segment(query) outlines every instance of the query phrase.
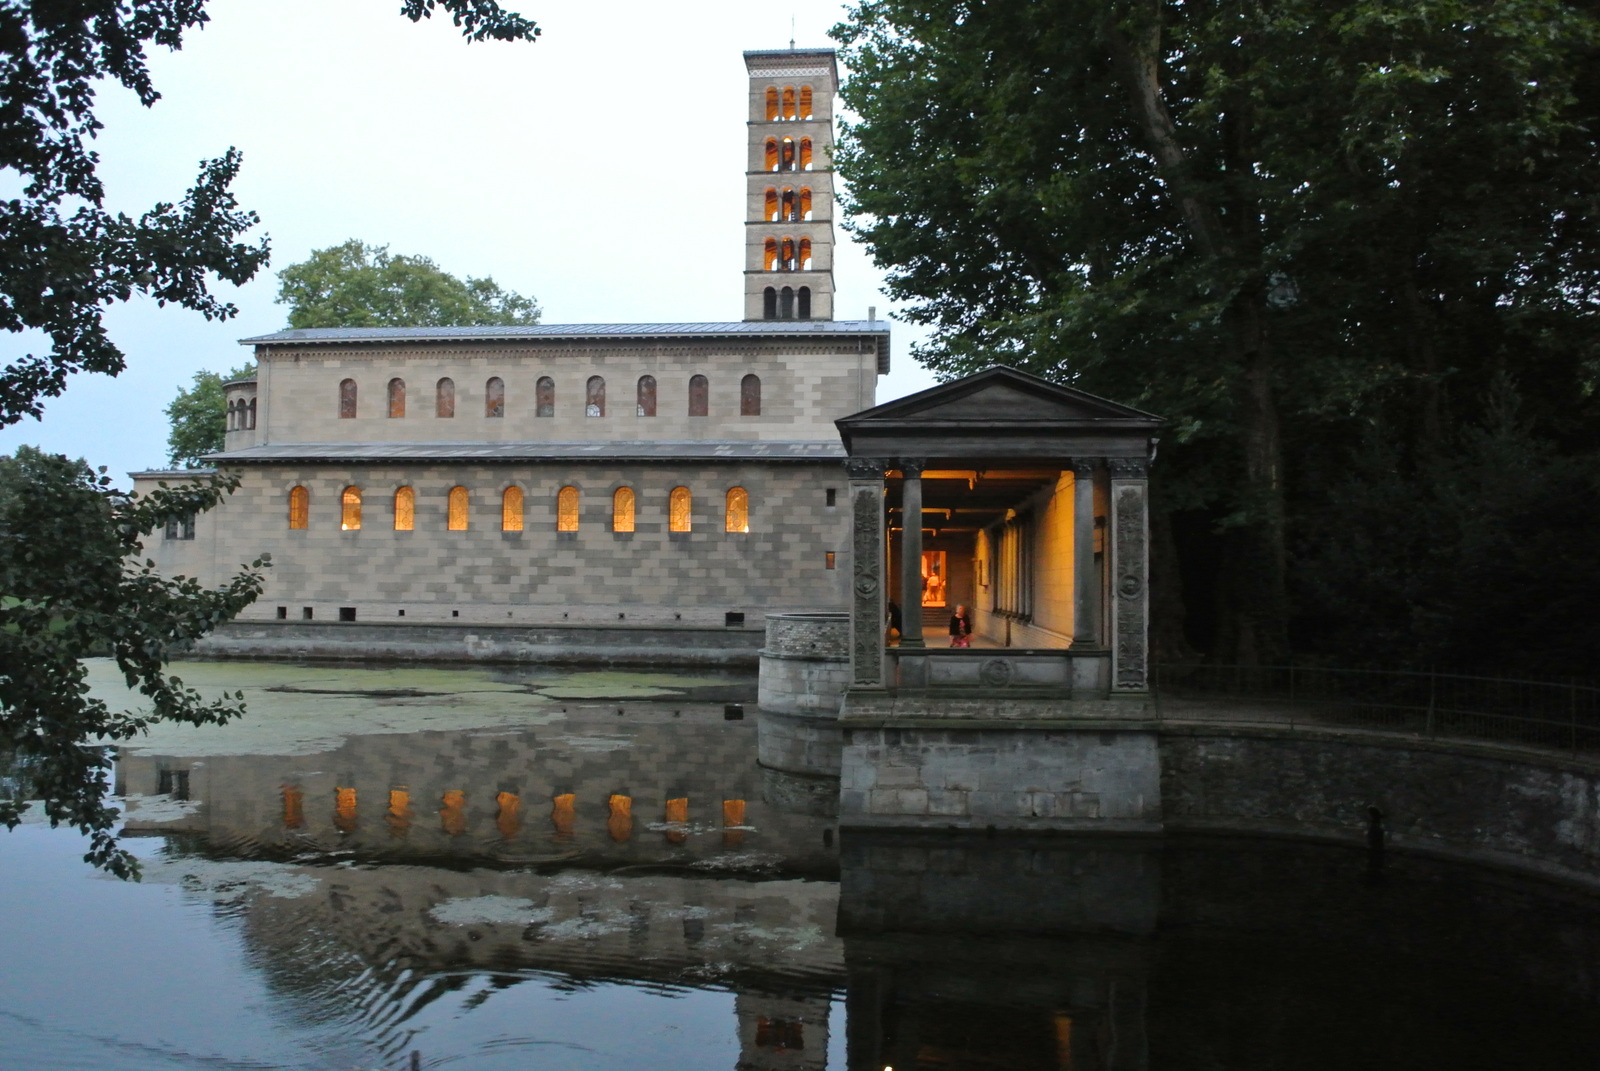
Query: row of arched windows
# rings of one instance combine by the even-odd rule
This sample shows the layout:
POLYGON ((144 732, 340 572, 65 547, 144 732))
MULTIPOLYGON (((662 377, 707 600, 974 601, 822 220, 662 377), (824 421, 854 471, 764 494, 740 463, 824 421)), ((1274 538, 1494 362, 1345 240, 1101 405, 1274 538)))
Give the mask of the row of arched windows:
MULTIPOLYGON (((726 490, 724 504, 724 531, 747 534, 751 528, 748 490, 735 486, 726 490)), ((685 486, 672 488, 665 505, 669 532, 690 532, 693 526, 692 492, 685 486)), ((557 532, 577 532, 580 524, 580 490, 570 485, 560 488, 555 497, 555 523, 557 532)), ((611 531, 634 532, 637 512, 637 497, 634 488, 623 486, 612 491, 611 531)), ((524 531, 525 497, 522 488, 513 485, 501 492, 501 531, 524 531)), ((392 495, 392 524, 395 531, 414 531, 416 520, 415 488, 402 485, 392 495)), ((469 530, 470 491, 459 484, 448 491, 445 526, 448 531, 469 530)), ((340 529, 355 532, 363 527, 363 490, 350 485, 340 495, 340 529)), ((290 530, 309 529, 310 490, 301 484, 289 490, 288 515, 290 530)))
POLYGON ((770 186, 764 192, 764 212, 766 221, 798 222, 812 219, 813 195, 810 187, 776 189, 770 186))
POLYGON ((797 140, 790 137, 782 138, 767 138, 765 142, 764 158, 765 170, 771 172, 809 171, 813 169, 813 145, 811 137, 804 137, 797 140))
POLYGON ((780 89, 775 86, 767 87, 765 92, 766 116, 767 121, 782 121, 809 120, 813 118, 813 88, 807 84, 797 88, 793 86, 787 86, 780 89))
POLYGON ((786 286, 781 288, 767 287, 763 293, 763 317, 768 320, 783 319, 809 319, 811 315, 811 289, 807 287, 794 288, 786 286))
POLYGON ((256 429, 257 402, 254 398, 247 401, 241 399, 227 404, 227 419, 226 430, 231 431, 256 429))
POLYGON ((764 243, 764 271, 801 271, 810 270, 812 266, 812 244, 809 238, 777 237, 767 237, 764 243))
MULTIPOLYGON (((758 375, 748 374, 742 378, 740 388, 740 416, 761 416, 761 384, 758 375)), ((657 416, 657 382, 655 376, 643 375, 636 382, 636 414, 641 417, 657 416)), ((688 388, 688 416, 709 416, 709 382, 706 376, 697 374, 690 378, 688 388)), ((606 413, 606 385, 604 377, 590 376, 585 386, 585 416, 604 417, 606 413)), ((504 382, 498 377, 492 377, 486 382, 484 412, 486 418, 503 418, 506 410, 504 382)), ((553 417, 555 412, 555 382, 550 376, 538 378, 535 389, 535 417, 553 417)), ((455 417, 455 387, 452 379, 445 377, 435 385, 435 417, 455 417)), ((387 411, 390 418, 406 417, 407 386, 402 379, 393 378, 387 384, 387 411)), ((358 388, 355 379, 345 379, 338 385, 339 418, 356 418, 358 409, 358 388)), ((252 399, 248 404, 247 417, 244 402, 229 406, 229 431, 239 427, 255 428, 255 403, 252 399), (234 422, 247 419, 248 424, 234 422)), ((805 290, 805 316, 809 317, 809 289, 805 290)))

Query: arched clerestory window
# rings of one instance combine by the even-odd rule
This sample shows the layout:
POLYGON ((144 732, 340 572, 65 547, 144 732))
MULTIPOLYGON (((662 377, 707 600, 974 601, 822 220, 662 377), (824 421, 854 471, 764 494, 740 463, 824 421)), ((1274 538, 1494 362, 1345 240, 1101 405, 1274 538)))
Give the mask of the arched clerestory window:
POLYGON ((669 496, 669 532, 690 532, 692 525, 692 494, 686 486, 674 487, 669 496))
POLYGON ((467 531, 469 523, 469 493, 467 488, 458 485, 449 490, 447 502, 447 529, 451 531, 467 531))
POLYGON ((341 496, 341 531, 356 531, 361 529, 362 509, 362 501, 361 490, 357 487, 351 486, 344 489, 341 496))
POLYGON ((592 376, 587 380, 585 413, 586 417, 604 417, 606 401, 604 378, 599 376, 592 376))
POLYGON ((502 531, 519 532, 524 530, 524 495, 519 486, 509 486, 502 492, 502 508, 501 525, 502 531))
POLYGON ((505 390, 503 380, 499 377, 492 377, 487 380, 485 390, 485 418, 503 418, 505 409, 505 390))
POLYGON ((616 489, 613 495, 613 507, 612 528, 613 532, 633 532, 635 528, 635 493, 630 487, 621 487, 616 489))
POLYGON ((438 380, 436 387, 436 417, 443 418, 453 418, 455 414, 455 387, 452 379, 446 377, 438 380))
POLYGON ((338 397, 339 401, 339 418, 344 419, 354 419, 357 414, 357 387, 355 379, 343 379, 339 385, 338 397))
POLYGON ((745 416, 759 416, 761 412, 761 383, 759 377, 754 374, 747 374, 741 379, 740 400, 740 415, 745 416))
POLYGON ((749 519, 749 503, 747 491, 741 487, 734 487, 727 490, 725 502, 725 531, 732 533, 746 533, 750 532, 749 519))
POLYGON ((562 532, 578 532, 580 518, 579 509, 580 500, 578 488, 569 485, 561 488, 557 496, 557 531, 562 532))
POLYGON ((689 384, 688 413, 689 417, 701 417, 708 416, 709 410, 709 386, 707 378, 703 375, 697 374, 691 377, 689 384))
POLYGON ((395 491, 393 505, 393 527, 395 531, 414 531, 415 497, 414 488, 407 486, 401 486, 395 491))
POLYGON ((763 318, 767 320, 773 320, 777 318, 777 292, 775 288, 769 286, 763 290, 763 318))
POLYGON ((294 530, 306 530, 309 526, 309 490, 303 486, 296 486, 290 489, 288 504, 288 513, 289 529, 294 530))
POLYGON ((555 387, 552 377, 544 376, 538 379, 536 386, 536 417, 553 417, 555 408, 555 387))
POLYGON ((399 378, 394 378, 389 381, 387 389, 388 413, 389 418, 404 418, 406 402, 404 381, 399 378))
POLYGON ((657 413, 657 385, 655 377, 645 374, 638 379, 636 393, 636 416, 641 417, 655 417, 657 413))

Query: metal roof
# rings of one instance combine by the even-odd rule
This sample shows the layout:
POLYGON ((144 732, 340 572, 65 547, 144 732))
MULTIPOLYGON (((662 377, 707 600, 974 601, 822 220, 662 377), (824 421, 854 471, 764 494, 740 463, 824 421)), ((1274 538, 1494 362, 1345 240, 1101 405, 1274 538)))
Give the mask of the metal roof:
POLYGON ((891 323, 887 320, 853 321, 796 320, 792 321, 761 321, 656 323, 541 324, 509 326, 481 326, 333 328, 290 329, 239 340, 241 345, 309 345, 357 342, 391 342, 603 338, 629 338, 731 336, 889 335, 891 323))
POLYGON ((499 462, 632 461, 702 461, 711 462, 756 460, 776 462, 842 461, 846 452, 838 441, 746 441, 706 440, 702 441, 483 442, 399 443, 292 443, 270 444, 206 455, 206 461, 222 464, 276 463, 281 462, 351 463, 439 461, 443 462, 486 461, 499 462))

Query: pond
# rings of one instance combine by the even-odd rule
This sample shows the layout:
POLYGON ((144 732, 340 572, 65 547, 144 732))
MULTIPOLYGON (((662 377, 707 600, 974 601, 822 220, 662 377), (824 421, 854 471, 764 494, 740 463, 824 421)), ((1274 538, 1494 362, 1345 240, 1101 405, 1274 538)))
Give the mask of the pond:
MULTIPOLYGON (((116 779, 127 841, 144 862, 143 883, 122 883, 89 870, 78 835, 31 822, 0 838, 0 1068, 37 1069, 269 1068, 407 1071, 414 1068, 1047 1069, 1054 1071, 1587 1067, 1600 1039, 1600 897, 1509 873, 1390 853, 1381 869, 1349 847, 1247 838, 841 833, 830 818, 787 802, 813 797, 755 764, 754 679, 729 675, 192 663, 179 672, 201 690, 244 688, 251 710, 241 725, 163 730, 120 752, 116 779)), ((95 686, 118 687, 101 665, 95 686)))

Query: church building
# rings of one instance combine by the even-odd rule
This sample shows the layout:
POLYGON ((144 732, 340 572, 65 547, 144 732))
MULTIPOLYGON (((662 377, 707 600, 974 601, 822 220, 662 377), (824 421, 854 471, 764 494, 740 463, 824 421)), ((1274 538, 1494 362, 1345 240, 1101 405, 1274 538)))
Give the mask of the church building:
MULTIPOLYGON (((170 529, 146 549, 162 570, 217 583, 265 551, 273 555, 264 594, 239 623, 286 621, 697 628, 760 627, 765 611, 841 610, 850 600, 851 527, 837 418, 874 406, 877 377, 889 371, 889 323, 834 320, 832 144, 837 72, 832 49, 745 52, 749 83, 744 319, 738 322, 558 324, 517 327, 297 329, 241 340, 255 350, 256 377, 227 384, 227 447, 209 460, 242 475, 242 487, 216 509, 170 529)), ((191 473, 132 473, 138 490, 191 473)))

